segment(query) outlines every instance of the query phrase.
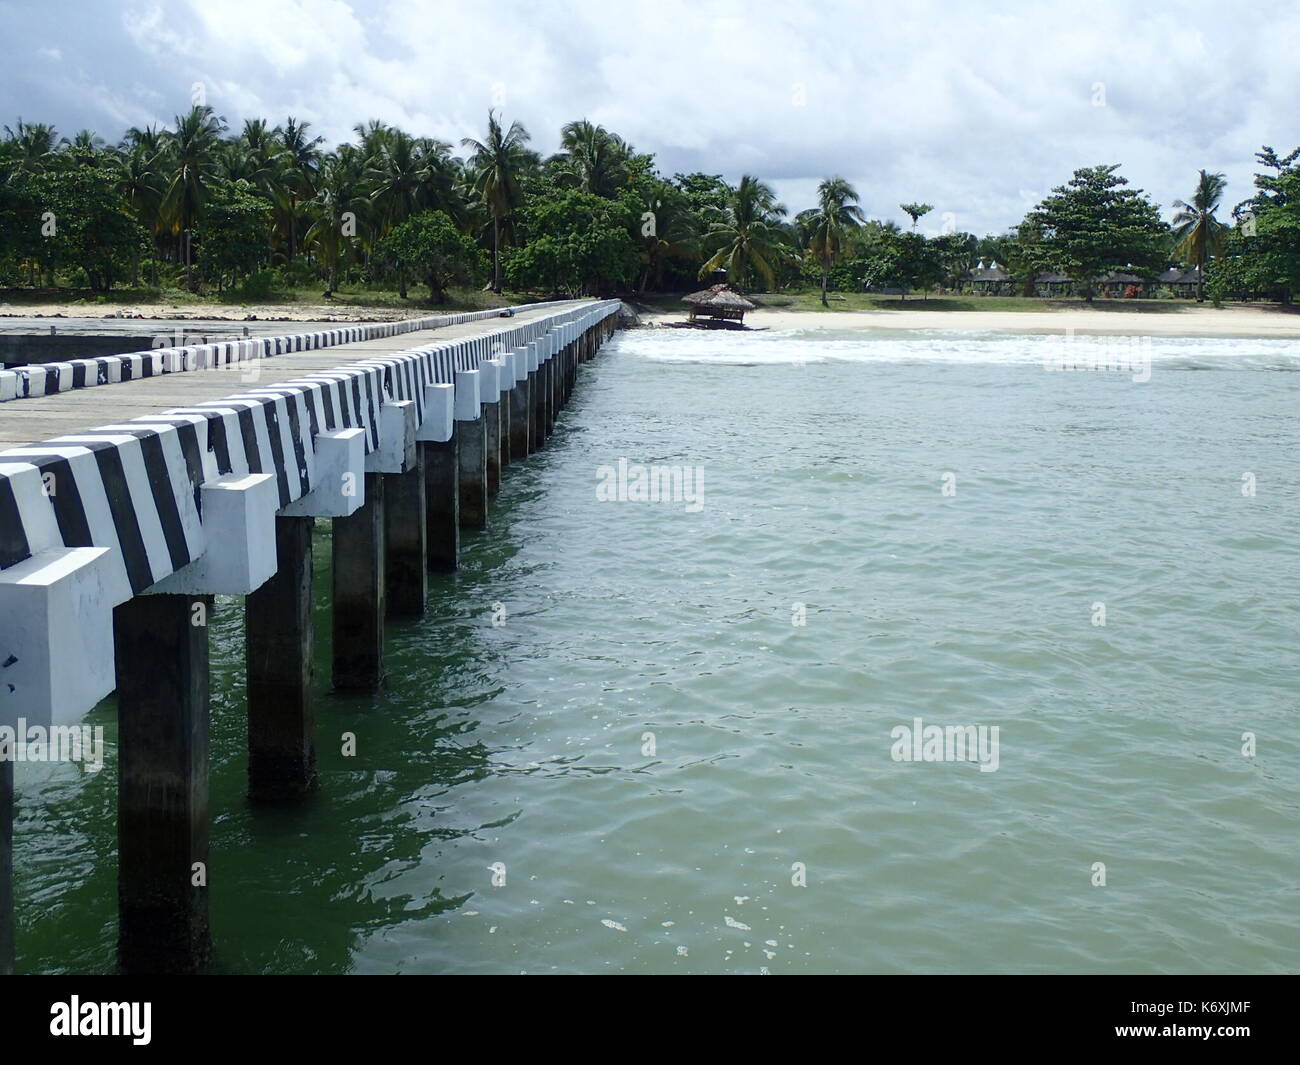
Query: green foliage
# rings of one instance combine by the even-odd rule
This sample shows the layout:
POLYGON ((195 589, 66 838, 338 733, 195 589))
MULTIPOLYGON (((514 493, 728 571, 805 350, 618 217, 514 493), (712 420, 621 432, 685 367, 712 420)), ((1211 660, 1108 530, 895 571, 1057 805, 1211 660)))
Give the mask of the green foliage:
POLYGON ((75 149, 62 153, 57 165, 28 176, 18 195, 17 213, 12 219, 13 239, 17 252, 35 257, 47 271, 70 267, 83 271, 92 292, 108 291, 127 274, 145 244, 145 233, 121 201, 114 172, 98 164, 91 149, 75 149))
POLYGON ((1036 256, 1041 267, 1058 269, 1077 282, 1091 282, 1111 270, 1129 270, 1140 274, 1157 271, 1165 265, 1165 241, 1168 228, 1161 220, 1156 206, 1138 190, 1127 188, 1127 180, 1117 175, 1118 165, 1079 168, 1067 184, 1056 188, 1027 219, 1042 230, 1036 256))
POLYGON ((1300 289, 1300 167, 1296 162, 1300 157, 1300 147, 1281 158, 1271 147, 1265 146, 1255 158, 1269 173, 1256 174, 1255 181, 1257 192, 1253 198, 1233 210, 1243 221, 1240 246, 1243 276, 1251 288, 1270 294, 1289 302, 1300 289))
POLYGON ((217 281, 219 290, 228 282, 235 282, 271 260, 271 204, 263 198, 252 193, 246 181, 221 184, 211 192, 197 230, 198 256, 205 275, 217 281))
POLYGON ((527 289, 571 295, 598 294, 629 285, 636 276, 639 262, 638 248, 632 234, 639 220, 626 203, 608 200, 592 193, 572 189, 555 191, 551 197, 535 199, 521 210, 519 224, 523 245, 510 254, 505 272, 512 288, 527 289))
POLYGON ((446 289, 451 285, 469 285, 480 281, 486 270, 486 256, 470 237, 460 232, 446 213, 435 210, 427 210, 416 214, 394 228, 379 246, 379 254, 393 263, 399 271, 412 271, 425 280, 429 287, 430 300, 436 303, 446 302, 446 289))

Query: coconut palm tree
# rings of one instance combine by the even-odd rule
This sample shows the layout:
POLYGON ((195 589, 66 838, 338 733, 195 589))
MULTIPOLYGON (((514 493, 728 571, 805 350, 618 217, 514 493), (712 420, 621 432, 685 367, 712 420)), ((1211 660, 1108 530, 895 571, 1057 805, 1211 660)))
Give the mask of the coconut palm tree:
POLYGON ((191 238, 210 187, 217 177, 217 155, 226 126, 225 119, 216 116, 210 106, 194 106, 188 114, 176 117, 176 129, 167 139, 166 162, 169 173, 163 200, 163 212, 170 220, 173 233, 181 239, 186 267, 187 285, 193 292, 196 287, 192 267, 191 238))
POLYGON ((19 118, 15 128, 5 127, 6 138, 19 168, 29 171, 41 169, 56 150, 60 142, 56 129, 52 126, 40 123, 25 123, 19 118))
POLYGON ((560 132, 564 166, 570 181, 586 192, 603 197, 613 198, 626 175, 626 166, 631 150, 625 141, 601 127, 584 119, 566 124, 560 132))
POLYGON ((298 214, 299 204, 314 197, 316 176, 320 165, 322 137, 310 138, 307 132, 311 123, 299 122, 290 115, 280 133, 283 169, 282 197, 281 204, 286 223, 288 242, 288 261, 292 262, 296 255, 298 214))
MULTIPOLYGON (((376 156, 367 166, 366 176, 371 185, 370 197, 377 207, 382 233, 386 233, 426 205, 427 162, 420 151, 414 138, 400 130, 393 130, 385 136, 376 156)), ((406 299, 407 291, 405 271, 399 267, 398 274, 400 296, 406 299)))
POLYGON ((818 207, 802 211, 795 219, 805 238, 807 250, 817 259, 821 269, 821 299, 823 306, 828 307, 827 292, 830 270, 841 256, 849 233, 866 222, 863 212, 857 205, 860 198, 855 189, 843 178, 833 177, 822 181, 818 188, 818 207))
POLYGON ((363 165, 357 149, 350 145, 342 145, 338 152, 324 156, 319 170, 317 196, 306 206, 311 223, 306 233, 306 241, 316 252, 327 273, 327 297, 332 296, 338 286, 338 268, 351 238, 361 238, 358 222, 367 212, 369 201, 364 190, 363 165))
MULTIPOLYGON (((117 174, 117 188, 141 225, 146 229, 155 245, 152 283, 157 286, 157 272, 156 243, 162 231, 162 206, 165 190, 165 178, 160 166, 162 152, 154 140, 140 140, 133 149, 118 152, 115 159, 117 174)), ((139 283, 139 255, 137 251, 133 260, 133 283, 139 283)))
POLYGON ((702 280, 719 268, 725 268, 731 280, 741 286, 757 273, 770 285, 774 280, 779 259, 789 253, 781 218, 786 214, 785 208, 777 202, 773 190, 754 176, 745 175, 729 198, 727 207, 714 213, 714 219, 705 235, 705 247, 716 247, 716 252, 700 267, 699 276, 702 280))
POLYGON ((488 134, 485 143, 468 137, 462 141, 462 146, 473 150, 469 163, 472 172, 471 188, 492 215, 493 271, 492 292, 501 292, 500 241, 502 219, 510 215, 520 202, 519 175, 526 164, 525 145, 529 139, 528 131, 516 120, 504 133, 494 111, 489 110, 488 134))
POLYGON ((1199 171, 1197 188, 1190 203, 1179 200, 1172 205, 1178 210, 1173 219, 1173 235, 1176 241, 1175 254, 1192 263, 1197 267, 1197 301, 1204 302, 1204 277, 1206 264, 1209 258, 1221 254, 1230 227, 1214 218, 1226 186, 1226 179, 1223 173, 1209 173, 1203 169, 1199 171))

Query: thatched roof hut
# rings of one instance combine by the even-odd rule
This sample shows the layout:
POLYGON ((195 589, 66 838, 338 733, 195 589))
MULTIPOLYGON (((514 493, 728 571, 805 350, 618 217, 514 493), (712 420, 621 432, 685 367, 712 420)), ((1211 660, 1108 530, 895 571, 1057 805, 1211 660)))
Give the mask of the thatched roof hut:
POLYGON ((693 323, 700 316, 718 320, 742 322, 746 311, 755 309, 755 305, 725 283, 719 283, 701 291, 683 297, 683 302, 690 306, 690 319, 693 323))

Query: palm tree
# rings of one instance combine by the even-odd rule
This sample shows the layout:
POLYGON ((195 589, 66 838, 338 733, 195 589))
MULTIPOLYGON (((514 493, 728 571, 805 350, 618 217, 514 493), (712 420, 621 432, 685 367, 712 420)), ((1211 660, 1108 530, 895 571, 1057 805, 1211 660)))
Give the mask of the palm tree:
POLYGON ((715 213, 715 217, 705 236, 706 245, 718 248, 699 270, 699 277, 703 279, 719 268, 726 268, 729 278, 741 286, 756 272, 770 284, 774 281, 776 264, 788 251, 781 220, 787 211, 776 200, 773 190, 754 176, 745 175, 730 197, 727 207, 715 213))
MULTIPOLYGON (((161 149, 153 145, 159 143, 155 140, 137 140, 135 148, 119 152, 116 157, 117 185, 119 192, 155 244, 152 284, 157 285, 156 242, 162 231, 162 205, 164 196, 165 180, 160 168, 161 149)), ((137 250, 133 260, 133 284, 139 281, 139 254, 137 250)))
POLYGON ((694 259, 699 253, 699 228, 697 215, 691 210, 684 194, 669 182, 659 180, 646 202, 642 228, 642 249, 643 269, 638 291, 643 293, 651 282, 661 287, 665 264, 670 259, 694 259), (646 215, 653 220, 653 225, 645 225, 646 215))
POLYGON ((338 284, 338 267, 344 256, 345 238, 357 235, 348 222, 354 223, 365 212, 369 202, 363 191, 363 168, 357 149, 350 145, 342 145, 338 153, 324 156, 319 172, 318 188, 315 198, 307 207, 312 221, 305 238, 327 269, 327 297, 333 296, 338 284))
POLYGON ((821 268, 821 299, 823 306, 828 307, 827 290, 830 270, 842 253, 847 235, 866 221, 862 211, 857 205, 860 196, 847 181, 838 176, 822 180, 818 188, 818 207, 803 211, 795 219, 805 234, 807 248, 817 259, 821 268))
POLYGON ((309 122, 300 122, 290 115, 279 135, 283 153, 284 176, 282 205, 285 212, 288 241, 288 261, 292 262, 296 253, 297 243, 296 239, 299 203, 314 197, 316 176, 320 165, 322 137, 308 138, 309 122))
POLYGON ((172 232, 182 238, 188 287, 194 292, 196 286, 192 267, 191 238, 209 188, 217 176, 216 160, 222 134, 226 128, 225 120, 215 115, 210 106, 195 106, 186 116, 176 116, 176 130, 169 136, 166 159, 170 172, 163 199, 163 211, 171 220, 172 232))
POLYGON ((463 147, 472 149, 473 153, 469 161, 473 174, 471 187, 490 212, 492 220, 493 260, 492 292, 501 292, 500 232, 501 220, 511 214, 520 201, 519 175, 525 163, 524 146, 530 138, 527 129, 515 120, 504 134, 494 112, 490 110, 486 143, 468 137, 461 142, 463 147))
MULTIPOLYGON (((386 233, 425 206, 427 167, 414 139, 404 131, 394 130, 385 136, 377 155, 367 167, 366 175, 372 186, 371 198, 378 208, 382 230, 386 233)), ((406 298, 407 290, 405 270, 398 266, 399 296, 406 298)))
POLYGON ((912 218, 912 228, 915 229, 920 217, 921 217, 933 210, 933 205, 922 203, 907 203, 900 204, 900 208, 912 218))
POLYGON ((33 124, 24 122, 19 118, 15 128, 5 127, 5 134, 20 169, 31 171, 42 168, 58 147, 59 141, 57 131, 53 126, 39 123, 33 124))
POLYGON ((623 180, 631 150, 622 138, 584 119, 566 124, 562 129, 561 143, 564 154, 564 165, 570 180, 585 192, 612 199, 623 180))
POLYGON ((1199 171, 1197 188, 1190 203, 1179 200, 1172 205, 1178 209, 1173 220, 1173 234, 1177 242, 1175 253, 1185 260, 1193 262, 1197 270, 1197 301, 1203 303, 1205 266, 1209 258, 1221 254, 1229 227, 1214 217, 1226 186, 1226 179, 1223 173, 1209 173, 1203 169, 1199 171))

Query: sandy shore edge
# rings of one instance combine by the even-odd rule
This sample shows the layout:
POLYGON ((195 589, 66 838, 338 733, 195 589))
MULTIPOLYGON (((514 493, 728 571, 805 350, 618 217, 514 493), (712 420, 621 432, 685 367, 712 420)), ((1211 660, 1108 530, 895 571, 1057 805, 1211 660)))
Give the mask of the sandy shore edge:
MULTIPOLYGON (((1165 312, 1075 309, 1035 312, 891 310, 885 311, 793 311, 762 309, 747 313, 746 324, 756 329, 781 330, 921 330, 1039 334, 1062 334, 1071 329, 1079 335, 1115 335, 1215 337, 1300 338, 1300 314, 1248 307, 1222 308, 1185 307, 1165 312)), ((684 320, 683 314, 642 314, 641 320, 644 325, 663 325, 684 320)))

